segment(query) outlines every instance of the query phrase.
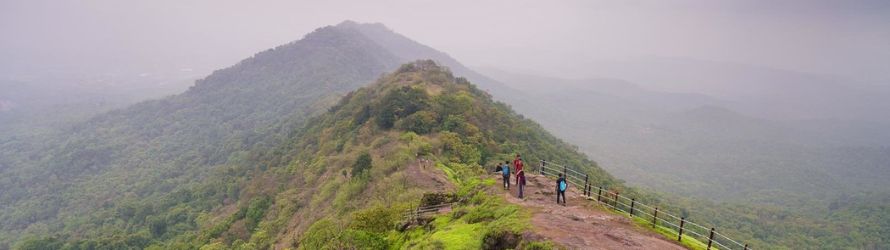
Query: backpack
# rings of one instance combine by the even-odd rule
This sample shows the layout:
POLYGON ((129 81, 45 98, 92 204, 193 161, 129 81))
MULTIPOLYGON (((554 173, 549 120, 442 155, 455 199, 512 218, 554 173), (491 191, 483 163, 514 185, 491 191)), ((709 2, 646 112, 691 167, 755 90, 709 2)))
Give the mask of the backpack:
POLYGON ((502 166, 502 171, 504 176, 508 176, 510 172, 509 168, 508 166, 504 166, 503 168, 502 166))
POLYGON ((565 180, 561 180, 559 184, 559 190, 561 191, 565 191, 567 187, 566 181, 565 180))

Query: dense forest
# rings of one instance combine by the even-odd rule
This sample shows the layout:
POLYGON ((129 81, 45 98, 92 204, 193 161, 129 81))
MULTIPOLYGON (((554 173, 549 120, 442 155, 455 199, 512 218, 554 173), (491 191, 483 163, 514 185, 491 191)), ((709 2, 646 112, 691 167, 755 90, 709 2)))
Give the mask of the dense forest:
POLYGON ((46 133, 30 137, 7 137, 0 140, 0 186, 5 191, 0 194, 0 246, 8 246, 22 235, 52 235, 58 232, 67 232, 84 237, 114 241, 129 237, 152 238, 133 226, 152 222, 146 215, 168 210, 185 211, 176 207, 193 195, 213 197, 218 201, 201 204, 202 208, 210 208, 224 200, 233 200, 238 191, 240 177, 215 184, 217 191, 188 192, 202 180, 230 172, 227 163, 243 161, 250 149, 273 147, 281 137, 300 125, 308 115, 322 111, 336 100, 336 96, 368 83, 387 70, 397 67, 397 59, 356 31, 327 27, 308 35, 302 40, 262 52, 229 68, 220 70, 199 81, 185 93, 162 99, 140 103, 127 108, 109 112, 54 133, 46 133))

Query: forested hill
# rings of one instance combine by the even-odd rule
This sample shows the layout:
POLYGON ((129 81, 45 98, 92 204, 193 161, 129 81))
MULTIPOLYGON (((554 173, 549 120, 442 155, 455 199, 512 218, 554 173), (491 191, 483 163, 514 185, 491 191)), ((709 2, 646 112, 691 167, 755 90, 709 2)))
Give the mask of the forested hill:
POLYGON ((341 95, 371 81, 400 64, 399 59, 356 30, 334 26, 318 29, 301 40, 259 53, 228 68, 219 70, 199 81, 185 93, 160 100, 146 102, 98 116, 67 131, 39 138, 0 139, 0 205, 0 249, 7 247, 22 235, 50 235, 61 231, 82 236, 101 237, 108 233, 135 232, 139 225, 144 225, 146 215, 158 212, 145 209, 142 204, 158 204, 194 182, 223 169, 226 163, 241 160, 248 150, 275 144, 275 139, 303 123, 306 116, 326 108, 341 95))
POLYGON ((462 78, 431 61, 419 61, 401 66, 395 73, 383 76, 373 84, 348 94, 322 115, 311 119, 305 126, 274 150, 253 153, 247 164, 269 166, 264 170, 253 171, 252 180, 244 185, 238 201, 211 212, 195 234, 163 235, 171 239, 154 243, 164 248, 253 249, 275 248, 324 249, 396 249, 404 247, 422 249, 438 248, 481 249, 493 239, 509 235, 517 242, 536 244, 545 239, 538 237, 522 238, 530 220, 524 208, 507 204, 503 199, 484 191, 495 183, 484 178, 495 163, 511 158, 520 151, 530 163, 542 158, 559 159, 584 169, 596 183, 615 184, 616 180, 569 145, 549 134, 533 121, 521 117, 504 104, 493 101, 489 95, 462 78), (453 195, 457 212, 444 215, 433 225, 399 229, 403 214, 410 208, 429 201, 425 194, 453 195))
MULTIPOLYGON (((199 81, 185 93, 163 99, 145 102, 98 116, 64 131, 32 137, 0 138, 0 201, 0 249, 8 247, 25 235, 51 235, 57 233, 97 239, 112 235, 115 241, 125 240, 119 235, 134 235, 145 238, 138 229, 150 223, 148 215, 175 207, 186 192, 202 180, 227 171, 227 165, 244 161, 251 152, 271 147, 304 122, 307 117, 322 111, 334 103, 339 96, 370 82, 404 62, 428 56, 492 86, 492 81, 470 71, 445 54, 415 42, 378 24, 360 24, 348 21, 338 25, 321 28, 294 42, 261 52, 231 67, 217 71, 199 81)), ((199 209, 205 209, 232 198, 238 191, 236 183, 224 182, 215 187, 225 192, 208 191, 202 196, 215 197, 199 209)), ((196 225, 182 225, 186 230, 196 225)))

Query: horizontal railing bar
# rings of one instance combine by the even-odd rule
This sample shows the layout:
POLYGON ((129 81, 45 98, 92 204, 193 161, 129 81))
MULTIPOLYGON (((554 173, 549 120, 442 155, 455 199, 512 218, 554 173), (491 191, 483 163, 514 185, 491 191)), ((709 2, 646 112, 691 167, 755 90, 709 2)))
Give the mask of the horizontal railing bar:
POLYGON ((578 174, 583 175, 585 174, 583 173, 582 173, 569 167, 555 163, 554 163, 547 161, 543 161, 547 164, 553 165, 557 166, 562 167, 570 171, 572 171, 578 174))
POLYGON ((669 222, 671 221, 664 220, 659 218, 659 220, 660 220, 665 224, 667 224, 673 226, 675 228, 679 229, 679 226, 676 224, 669 222))
POLYGON ((646 203, 638 202, 638 204, 642 206, 651 209, 649 210, 654 210, 655 208, 645 204, 646 203))
POLYGON ((684 234, 693 234, 698 236, 701 237, 708 238, 692 230, 687 230, 689 229, 684 227, 684 234))
POLYGON ((704 227, 700 225, 694 223, 690 221, 687 221, 686 223, 693 226, 700 228, 706 231, 707 231, 711 228, 704 227))
POLYGON ((732 249, 720 243, 720 241, 714 240, 712 242, 718 245, 722 248, 727 249, 732 249))
POLYGON ((728 240, 733 243, 740 246, 744 246, 744 245, 726 236, 719 233, 720 232, 715 231, 715 235, 717 235, 724 238, 724 239, 728 240))
POLYGON ((682 218, 678 217, 677 217, 669 213, 665 212, 664 215, 671 217, 677 220, 679 220, 682 218))

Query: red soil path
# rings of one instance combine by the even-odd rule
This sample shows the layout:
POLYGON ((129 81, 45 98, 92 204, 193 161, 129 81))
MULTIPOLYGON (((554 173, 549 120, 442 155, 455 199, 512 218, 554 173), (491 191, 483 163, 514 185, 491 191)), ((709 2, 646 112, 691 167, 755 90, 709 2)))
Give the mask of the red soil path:
MULTIPOLYGON (((570 188, 566 193, 567 202, 566 206, 556 204, 555 180, 536 174, 528 174, 525 190, 525 199, 518 199, 518 186, 512 185, 510 191, 502 193, 509 202, 532 209, 532 229, 534 233, 570 249, 687 249, 673 241, 633 223, 629 218, 607 211, 581 196, 580 191, 570 188)), ((510 181, 516 181, 514 176, 510 181)), ((501 181, 498 175, 499 185, 501 181)))

